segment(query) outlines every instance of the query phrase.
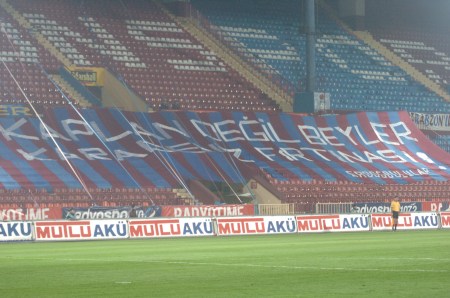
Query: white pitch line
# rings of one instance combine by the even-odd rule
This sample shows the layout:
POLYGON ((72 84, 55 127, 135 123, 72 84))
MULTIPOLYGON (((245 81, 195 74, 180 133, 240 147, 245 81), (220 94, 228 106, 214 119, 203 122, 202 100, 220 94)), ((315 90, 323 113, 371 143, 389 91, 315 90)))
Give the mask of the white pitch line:
POLYGON ((391 257, 386 257, 366 258, 357 258, 359 257, 351 258, 334 258, 332 257, 328 259, 341 260, 384 260, 391 261, 389 260, 396 261, 394 260, 405 261, 409 260, 416 261, 431 261, 446 262, 450 262, 450 259, 444 258, 443 259, 435 258, 424 257, 420 258, 411 258, 391 257))
POLYGON ((198 262, 176 261, 147 261, 145 260, 141 262, 156 263, 179 264, 190 265, 223 266, 246 267, 254 267, 276 269, 289 269, 312 270, 337 271, 369 271, 392 272, 434 272, 445 273, 449 270, 420 269, 390 269, 368 268, 356 268, 334 267, 326 267, 304 266, 297 266, 275 265, 271 265, 249 264, 241 263, 237 264, 233 263, 208 263, 198 262))
POLYGON ((63 258, 26 258, 4 257, 2 259, 33 260, 62 261, 88 261, 119 262, 142 263, 154 263, 184 265, 214 266, 233 267, 243 267, 266 268, 274 269, 307 270, 337 271, 361 271, 384 272, 417 272, 440 273, 446 273, 450 270, 432 269, 390 269, 368 268, 333 267, 302 266, 273 265, 267 265, 244 263, 219 263, 180 261, 145 260, 130 260, 102 259, 104 260, 96 259, 85 259, 63 258))

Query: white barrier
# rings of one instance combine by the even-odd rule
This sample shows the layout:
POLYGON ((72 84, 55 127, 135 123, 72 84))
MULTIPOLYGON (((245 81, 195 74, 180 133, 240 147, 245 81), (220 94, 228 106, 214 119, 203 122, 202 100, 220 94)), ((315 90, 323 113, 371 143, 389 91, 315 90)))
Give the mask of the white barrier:
POLYGON ((206 236, 211 236, 215 235, 212 220, 211 218, 174 218, 166 219, 163 218, 159 219, 153 219, 131 220, 128 221, 129 229, 129 238, 156 238, 167 237, 206 236))
MULTIPOLYGON (((280 234, 331 232, 345 232, 390 230, 392 225, 392 219, 390 214, 336 214, 332 215, 265 216, 224 217, 214 218, 209 217, 197 218, 170 218, 98 220, 90 220, 70 221, 62 220, 58 221, 0 222, 0 242, 11 241, 54 241, 147 238, 224 236, 233 235, 280 234)), ((424 229, 450 229, 450 212, 424 212, 422 213, 402 213, 399 219, 398 230, 424 229)))
MULTIPOLYGON (((419 229, 435 229, 439 228, 441 224, 437 213, 433 212, 425 212, 423 213, 402 213, 398 220, 398 229, 406 230, 419 229)), ((381 214, 371 214, 372 226, 372 230, 376 231, 383 230, 387 230, 391 229, 392 225, 392 219, 391 215, 381 214)))
POLYGON ((0 241, 22 241, 33 240, 33 227, 32 222, 0 222, 0 241))
POLYGON ((239 217, 217 218, 216 221, 216 233, 218 236, 231 235, 243 235, 266 234, 279 234, 296 233, 297 231, 295 216, 260 216, 258 217, 239 217))
POLYGON ((311 215, 297 216, 298 231, 299 233, 322 232, 335 232, 366 231, 370 231, 370 224, 369 215, 363 214, 337 214, 333 215, 311 215))
POLYGON ((128 238, 128 224, 125 220, 93 220, 71 221, 40 221, 34 223, 35 231, 35 241, 56 241, 79 240, 90 240, 113 239, 124 239, 128 238))

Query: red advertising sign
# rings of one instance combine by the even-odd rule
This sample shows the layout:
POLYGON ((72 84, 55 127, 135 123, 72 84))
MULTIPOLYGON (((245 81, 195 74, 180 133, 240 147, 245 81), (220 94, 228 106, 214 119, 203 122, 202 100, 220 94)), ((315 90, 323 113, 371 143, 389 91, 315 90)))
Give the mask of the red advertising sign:
POLYGON ((440 213, 441 221, 441 227, 444 228, 450 228, 450 212, 442 212, 440 213))
POLYGON ((254 205, 248 204, 243 205, 210 205, 188 206, 162 206, 162 217, 215 217, 238 216, 250 216, 254 215, 254 205))
POLYGON ((433 212, 446 211, 450 211, 449 208, 449 204, 448 202, 436 201, 434 202, 422 202, 422 211, 429 211, 433 212))
POLYGON ((0 209, 0 220, 11 221, 30 221, 39 220, 58 219, 62 219, 62 212, 60 207, 41 207, 39 208, 30 208, 0 209))

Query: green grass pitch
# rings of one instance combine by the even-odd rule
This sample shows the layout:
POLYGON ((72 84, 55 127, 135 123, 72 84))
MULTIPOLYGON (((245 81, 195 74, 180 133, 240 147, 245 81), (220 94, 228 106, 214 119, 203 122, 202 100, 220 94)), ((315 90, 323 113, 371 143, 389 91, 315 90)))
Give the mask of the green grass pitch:
POLYGON ((450 229, 427 231, 370 232, 248 236, 106 241, 36 243, 0 243, 0 297, 207 297, 450 297, 450 229))

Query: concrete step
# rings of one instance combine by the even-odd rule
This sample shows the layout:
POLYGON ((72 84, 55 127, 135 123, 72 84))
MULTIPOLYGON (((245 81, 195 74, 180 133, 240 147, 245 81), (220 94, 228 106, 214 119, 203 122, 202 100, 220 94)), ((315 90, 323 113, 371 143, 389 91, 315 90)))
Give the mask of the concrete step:
POLYGON ((71 98, 77 101, 78 104, 82 107, 88 107, 92 106, 90 102, 83 96, 77 91, 66 81, 59 75, 51 75, 52 79, 56 82, 63 92, 71 98))

